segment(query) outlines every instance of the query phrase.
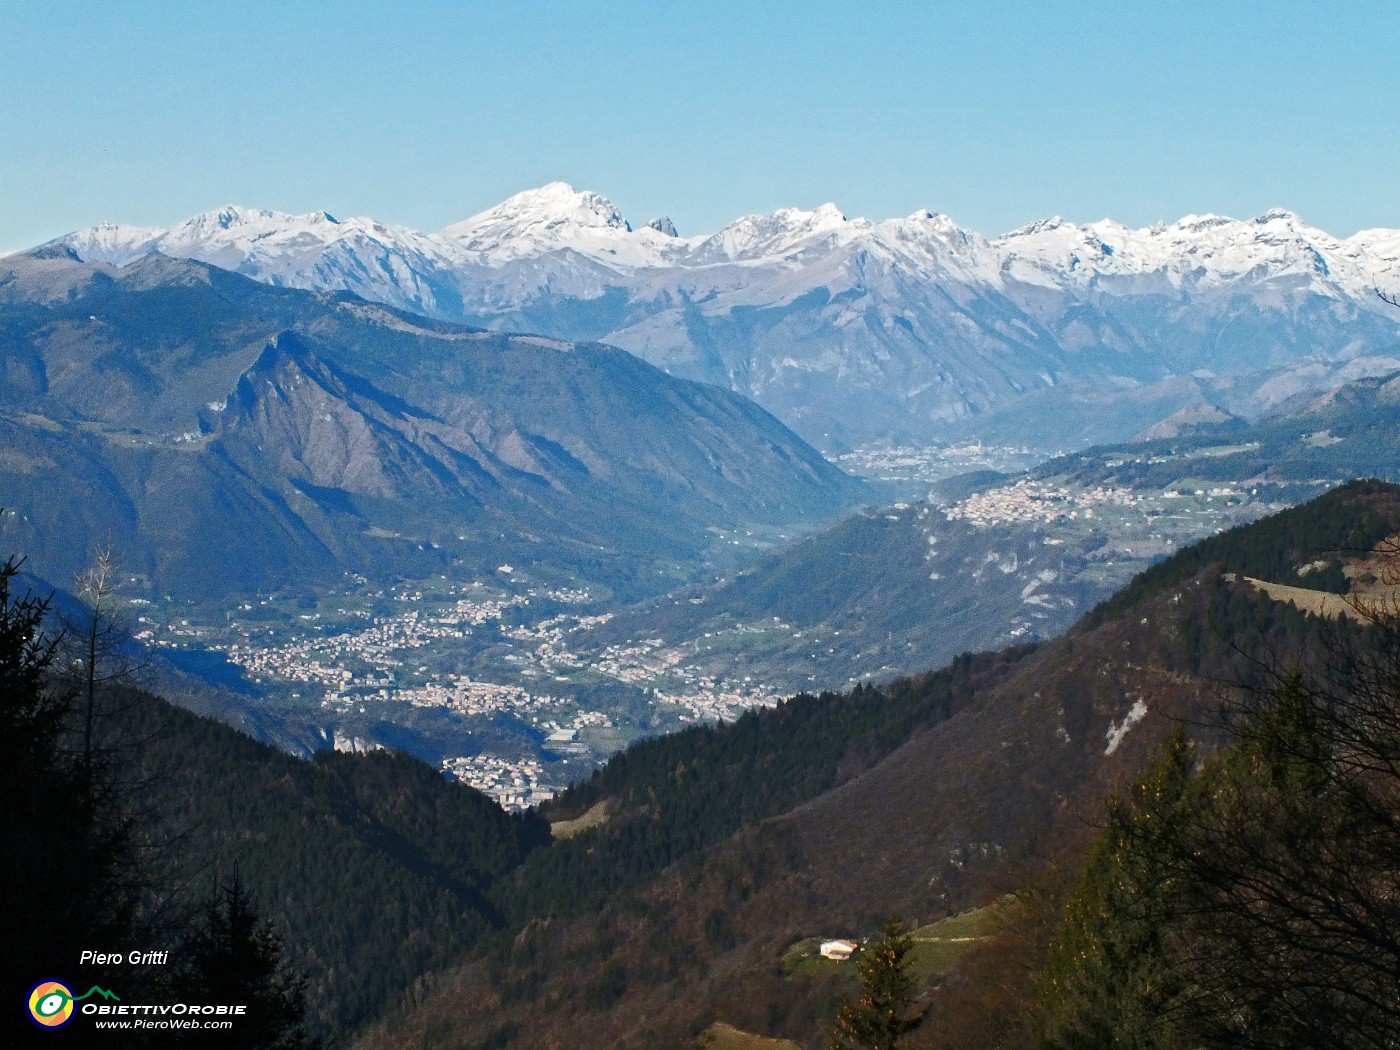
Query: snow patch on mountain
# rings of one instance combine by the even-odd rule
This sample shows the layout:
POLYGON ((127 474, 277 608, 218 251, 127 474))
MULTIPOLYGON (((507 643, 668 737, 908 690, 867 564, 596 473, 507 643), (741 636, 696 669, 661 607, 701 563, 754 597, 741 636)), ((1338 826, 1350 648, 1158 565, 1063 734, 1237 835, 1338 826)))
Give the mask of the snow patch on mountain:
MULTIPOLYGON (((1180 292, 1280 279, 1327 296, 1366 299, 1375 287, 1400 288, 1400 231, 1375 228, 1339 240, 1279 208, 1247 221, 1212 215, 1189 215, 1173 223, 1135 229, 1111 220, 1079 225, 1055 216, 989 240, 930 210, 878 222, 845 216, 835 204, 742 217, 711 236, 680 238, 668 218, 634 229, 610 199, 556 181, 524 192, 433 235, 360 217, 340 221, 323 211, 300 215, 231 206, 198 215, 167 229, 102 224, 60 239, 86 260, 122 265, 152 251, 204 261, 274 283, 365 291, 381 281, 392 287, 456 284, 482 279, 479 268, 509 268, 540 259, 533 275, 541 286, 574 255, 588 272, 600 267, 630 277, 638 270, 697 271, 739 264, 750 274, 738 282, 750 283, 759 269, 837 269, 861 253, 916 280, 954 279, 1001 289, 1008 282, 1067 291, 1142 289, 1144 280, 1180 292), (840 258, 835 267, 822 267, 831 255, 840 258)), ((683 282, 691 291, 721 291, 734 277, 711 282, 694 275, 683 282)), ((528 295, 531 275, 521 274, 520 292, 528 295)))

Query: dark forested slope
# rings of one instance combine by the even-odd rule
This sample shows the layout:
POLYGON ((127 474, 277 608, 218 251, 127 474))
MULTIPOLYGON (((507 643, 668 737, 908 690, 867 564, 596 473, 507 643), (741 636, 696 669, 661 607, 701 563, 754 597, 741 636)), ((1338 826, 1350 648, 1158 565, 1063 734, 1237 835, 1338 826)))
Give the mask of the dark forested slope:
MULTIPOLYGON (((1346 485, 1276 521, 1236 530, 1167 564, 1062 638, 999 660, 984 658, 894 687, 805 700, 789 714, 771 712, 767 726, 793 726, 794 751, 784 760, 748 743, 761 739, 765 716, 648 745, 557 802, 561 816, 610 799, 616 809, 607 823, 533 855, 512 885, 529 897, 522 934, 442 983, 397 1033, 379 1032, 366 1046, 439 1045, 573 1047, 584 1031, 597 1046, 684 1045, 714 1019, 823 1046, 840 979, 786 977, 780 959, 801 938, 867 933, 891 909, 920 924, 1007 890, 1052 859, 1077 864, 1106 792, 1135 774, 1174 725, 1191 724, 1207 748, 1220 738, 1220 691, 1248 676, 1258 655, 1286 661, 1306 649, 1320 622, 1237 579, 1239 571, 1290 573, 1330 557, 1339 543, 1400 533, 1400 490, 1384 484, 1346 485), (798 756, 840 753, 847 741, 841 707, 861 707, 872 722, 920 690, 943 698, 900 727, 906 741, 842 777, 811 776, 798 756), (596 881, 601 870, 620 873, 609 896, 588 902, 541 886, 596 881), (705 828, 721 834, 728 823, 742 827, 715 845, 705 845, 705 828), (817 788, 806 800, 771 782, 817 788), (666 852, 678 837, 666 828, 679 828, 688 848, 666 852), (825 731, 803 739, 801 726, 819 726, 825 731)), ((848 737, 861 754, 859 728, 848 737)))
POLYGON ((461 957, 502 920, 488 900, 491 885, 549 839, 546 824, 536 815, 509 816, 483 794, 443 779, 437 771, 407 756, 381 752, 363 755, 323 753, 310 762, 288 756, 223 725, 151 698, 125 706, 126 731, 140 741, 140 809, 152 823, 153 865, 163 879, 195 898, 236 877, 260 913, 273 919, 285 937, 292 965, 310 976, 310 1009, 319 1026, 356 1025, 376 1016, 400 997, 419 975, 461 957))

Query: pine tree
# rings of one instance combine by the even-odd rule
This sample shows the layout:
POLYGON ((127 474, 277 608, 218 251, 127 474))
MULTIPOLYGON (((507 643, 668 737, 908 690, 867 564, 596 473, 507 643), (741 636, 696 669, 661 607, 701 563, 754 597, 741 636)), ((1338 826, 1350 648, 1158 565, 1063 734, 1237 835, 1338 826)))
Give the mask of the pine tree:
POLYGON ((1394 874, 1400 867, 1395 801, 1400 795, 1400 617, 1358 631, 1339 627, 1325 674, 1294 668, 1244 702, 1231 744, 1196 771, 1179 732, 1155 767, 1112 811, 1053 949, 1042 990, 1043 1046, 1048 1050, 1164 1050, 1184 1046, 1214 1050, 1271 1050, 1280 1046, 1374 1049, 1396 1045, 1400 1014, 1393 991, 1400 968, 1400 911, 1395 902, 1394 874))
POLYGON ((315 1045, 306 1032, 304 1021, 306 977, 287 972, 282 963, 282 943, 270 920, 260 921, 241 883, 234 879, 206 902, 202 921, 185 942, 181 955, 185 964, 175 979, 175 994, 191 1002, 246 1006, 246 1013, 233 1019, 232 1031, 191 1032, 188 1047, 237 1046, 242 1050, 304 1050, 315 1045))
POLYGON ((58 641, 43 631, 49 600, 14 592, 22 563, 13 558, 0 565, 0 800, 0 899, 8 903, 0 912, 0 992, 16 1002, 38 974, 68 972, 82 949, 95 944, 123 943, 129 938, 138 890, 129 878, 130 840, 127 820, 107 803, 104 792, 93 793, 73 752, 70 727, 75 692, 55 682, 52 674, 59 654, 58 641))
POLYGON ((913 942, 898 916, 891 916, 881 927, 877 939, 862 948, 859 954, 862 995, 856 1003, 843 1005, 838 1011, 832 1050, 895 1050, 901 1037, 916 1026, 918 1019, 912 1016, 913 979, 909 971, 908 955, 913 942))
POLYGON ((1183 814, 1190 804, 1194 750, 1178 727, 1161 752, 1152 770, 1123 797, 1110 802, 1108 823, 1093 850, 1078 889, 1066 907, 1064 921, 1052 948, 1043 981, 1043 1046, 1048 1050, 1157 1050, 1178 1045, 1169 1017, 1170 1007, 1180 988, 1172 967, 1164 920, 1186 888, 1172 876, 1167 858, 1174 852, 1173 838, 1182 832, 1183 814))

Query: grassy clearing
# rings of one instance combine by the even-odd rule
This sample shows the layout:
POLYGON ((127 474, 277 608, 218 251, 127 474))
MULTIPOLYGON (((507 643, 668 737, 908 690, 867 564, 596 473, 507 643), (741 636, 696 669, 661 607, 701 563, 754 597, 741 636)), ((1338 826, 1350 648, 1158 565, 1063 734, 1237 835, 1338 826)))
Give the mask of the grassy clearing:
POLYGON ((1343 596, 1327 592, 1272 583, 1245 576, 1247 582, 1276 601, 1291 603, 1301 611, 1327 618, 1343 616, 1362 621, 1368 619, 1343 596))
POLYGON ((853 961, 858 955, 847 961, 838 961, 825 958, 820 955, 820 946, 824 941, 833 939, 832 935, 806 938, 795 943, 784 953, 781 963, 783 971, 787 976, 808 976, 849 971, 854 972, 853 961))
POLYGON ((558 841, 569 838, 591 828, 605 824, 609 820, 611 807, 609 800, 603 799, 577 818, 553 822, 550 826, 552 837, 558 841))
POLYGON ((916 929, 910 935, 914 943, 909 957, 911 972, 921 986, 949 972, 967 950, 979 941, 988 936, 1006 921, 1008 910, 1015 905, 1015 898, 1008 896, 982 908, 973 909, 916 929))
POLYGON ((704 1050, 801 1050, 799 1044, 790 1040, 769 1038, 748 1033, 722 1022, 714 1022, 699 1038, 699 1046, 704 1050))
POLYGON ((606 755, 625 749, 637 738, 638 733, 634 728, 621 726, 603 727, 590 726, 582 728, 579 733, 579 741, 595 754, 606 755))
MULTIPOLYGON (((961 913, 911 931, 910 936, 913 943, 909 957, 911 972, 920 986, 926 985, 950 971, 968 949, 992 933, 1007 920, 1009 910, 1015 906, 1015 898, 1009 895, 989 905, 961 913)), ((858 965, 859 953, 844 963, 820 957, 820 944, 830 936, 804 938, 788 948, 781 960, 783 971, 789 976, 806 976, 847 971, 854 973, 858 965)))

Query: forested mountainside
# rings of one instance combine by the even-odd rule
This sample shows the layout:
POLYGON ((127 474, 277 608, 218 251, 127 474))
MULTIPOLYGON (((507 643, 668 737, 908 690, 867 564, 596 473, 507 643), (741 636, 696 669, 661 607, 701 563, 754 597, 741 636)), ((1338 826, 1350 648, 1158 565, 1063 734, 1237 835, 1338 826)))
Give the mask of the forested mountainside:
POLYGON ((97 540, 118 549, 141 590, 156 595, 249 594, 261 588, 338 580, 348 571, 380 579, 442 572, 489 573, 515 562, 552 581, 588 582, 626 594, 654 592, 722 551, 714 530, 781 527, 833 518, 862 499, 864 490, 756 405, 721 389, 675 379, 618 349, 486 332, 398 312, 354 297, 270 287, 213 266, 152 255, 119 270, 54 250, 8 257, 0 265, 0 358, 7 380, 0 388, 0 492, 7 542, 55 579, 71 578, 97 540), (52 499, 55 477, 74 498, 52 499))
POLYGON ((421 975, 463 957, 503 921, 490 899, 493 884, 549 839, 546 822, 533 813, 510 815, 478 791, 444 780, 437 770, 407 756, 384 751, 368 754, 320 753, 310 762, 287 755, 219 723, 138 693, 111 696, 129 739, 139 739, 139 808, 152 820, 153 863, 166 879, 197 898, 236 877, 261 915, 273 917, 288 946, 291 965, 309 978, 309 1012, 317 1031, 343 1031, 376 1017, 399 1000, 421 975))
MULTIPOLYGON (((1247 679, 1260 655, 1285 662, 1308 650, 1324 623, 1243 579, 1256 571, 1294 579, 1316 561, 1325 577, 1339 550, 1360 550, 1400 531, 1400 489, 1356 482, 1276 519, 1229 531, 1202 548, 1183 551, 1062 637, 1030 651, 962 663, 963 673, 981 667, 979 687, 914 728, 906 741, 870 766, 854 757, 851 772, 778 814, 757 804, 737 833, 710 847, 690 827, 705 827, 714 780, 748 785, 740 764, 706 779, 691 771, 713 769, 730 733, 736 748, 766 720, 792 719, 781 708, 717 730, 701 730, 645 745, 554 803, 552 817, 606 816, 561 844, 580 861, 566 870, 588 881, 589 863, 637 864, 601 905, 588 909, 569 883, 553 905, 536 896, 521 934, 449 977, 406 1018, 364 1042, 366 1048, 429 1044, 567 1047, 585 1030, 607 1046, 686 1045, 715 1020, 824 1047, 834 1002, 848 986, 841 970, 794 976, 781 965, 786 952, 805 937, 867 934, 892 910, 919 925, 1045 879, 1047 867, 1078 868, 1106 794, 1138 773, 1176 725, 1192 726, 1207 754, 1228 735, 1218 716, 1222 688, 1247 679), (668 830, 700 848, 667 852, 668 830), (663 871, 648 880, 640 873, 648 862, 663 871)), ((838 707, 860 699, 879 708, 907 684, 801 703, 838 707)), ((558 844, 529 858, 514 884, 529 890, 533 874, 559 862, 558 844)), ((856 736, 855 755, 869 754, 856 736)))
MULTIPOLYGON (((865 937, 893 910, 922 926, 1012 893, 1051 894, 1079 869, 1107 794, 1139 774, 1175 727, 1185 725, 1206 756, 1231 738, 1218 714, 1223 689, 1258 670, 1261 655, 1276 669, 1310 651, 1329 624, 1290 603, 1377 585, 1374 547, 1400 532, 1400 487, 1358 481, 1271 519, 1228 531, 1161 563, 1058 640, 958 660, 940 670, 879 686, 794 698, 769 710, 637 745, 539 812, 514 816, 409 757, 387 753, 290 758, 217 724, 135 692, 111 693, 108 723, 139 748, 109 752, 124 772, 149 847, 149 886, 179 887, 185 901, 235 877, 284 938, 289 963, 309 976, 310 1017, 317 1032, 357 1033, 360 1046, 576 1047, 583 1031, 599 1047, 687 1046, 715 1021, 823 1047, 836 1002, 850 992, 850 970, 803 964, 800 945, 825 936, 865 937)), ((980 966, 992 966, 1025 1001, 1027 973, 1008 967, 1004 938, 977 936, 964 970, 950 962, 921 979, 922 1006, 963 1032, 986 1031, 986 996, 966 993, 980 966)), ((926 1027, 912 1044, 936 1045, 926 1027)))

